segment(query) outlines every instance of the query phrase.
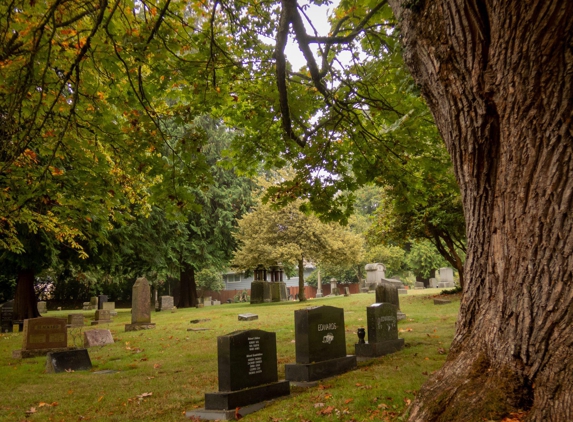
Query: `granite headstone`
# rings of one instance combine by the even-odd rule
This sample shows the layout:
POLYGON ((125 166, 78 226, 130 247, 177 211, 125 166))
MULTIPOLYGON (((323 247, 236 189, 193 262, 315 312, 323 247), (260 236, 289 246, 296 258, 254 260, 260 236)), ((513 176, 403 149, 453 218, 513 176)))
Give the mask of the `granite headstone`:
POLYGON ((144 277, 137 279, 132 289, 132 301, 131 324, 125 324, 125 331, 135 331, 145 329, 151 329, 155 328, 155 324, 151 322, 151 295, 149 281, 144 277))
POLYGON ((88 353, 86 349, 74 349, 76 350, 71 350, 47 353, 46 370, 47 373, 55 373, 90 370, 93 367, 88 353))
POLYGON ((110 330, 95 329, 97 330, 89 330, 84 332, 84 347, 87 348, 97 346, 103 346, 109 344, 113 344, 114 342, 113 337, 110 330))
POLYGON ((367 307, 368 343, 363 343, 359 341, 355 346, 355 350, 356 354, 359 359, 375 357, 385 355, 402 349, 404 344, 404 340, 398 338, 397 321, 397 311, 395 305, 388 303, 377 303, 367 307))

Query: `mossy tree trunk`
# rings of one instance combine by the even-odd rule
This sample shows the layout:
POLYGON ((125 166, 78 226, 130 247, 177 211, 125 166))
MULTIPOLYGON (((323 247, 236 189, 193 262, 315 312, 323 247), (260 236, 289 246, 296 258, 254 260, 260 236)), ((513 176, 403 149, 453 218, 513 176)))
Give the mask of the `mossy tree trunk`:
POLYGON ((451 156, 463 198, 468 246, 465 268, 466 280, 456 332, 446 363, 421 389, 410 411, 410 421, 468 421, 497 420, 517 408, 527 411, 527 421, 573 421, 573 145, 573 2, 532 0, 448 0, 414 1, 390 0, 401 26, 406 61, 427 100, 451 156))

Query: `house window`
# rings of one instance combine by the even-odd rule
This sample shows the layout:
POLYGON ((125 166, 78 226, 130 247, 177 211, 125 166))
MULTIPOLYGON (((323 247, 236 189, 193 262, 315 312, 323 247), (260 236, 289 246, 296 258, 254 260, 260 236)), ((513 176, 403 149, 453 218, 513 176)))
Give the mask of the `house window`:
POLYGON ((239 273, 235 273, 233 274, 225 274, 224 277, 224 281, 227 283, 239 283, 241 280, 241 274, 239 273))

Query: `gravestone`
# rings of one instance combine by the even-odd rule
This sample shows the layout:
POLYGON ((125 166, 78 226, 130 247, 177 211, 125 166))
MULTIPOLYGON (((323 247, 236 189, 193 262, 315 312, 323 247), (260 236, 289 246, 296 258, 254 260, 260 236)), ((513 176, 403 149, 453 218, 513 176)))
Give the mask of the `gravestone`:
POLYGON ((1 332, 4 333, 13 332, 13 300, 0 304, 0 324, 1 332))
POLYGON ((131 324, 125 324, 125 331, 134 331, 146 329, 155 329, 155 324, 151 322, 151 294, 148 280, 144 277, 137 279, 132 289, 132 301, 131 324))
POLYGON ((106 295, 99 295, 98 298, 98 308, 96 309, 104 309, 104 303, 108 302, 108 296, 106 295))
POLYGON ((204 306, 212 306, 211 297, 210 295, 209 297, 205 297, 203 298, 203 302, 204 306))
POLYGON ((401 280, 397 279, 392 279, 384 278, 381 280, 381 284, 385 283, 390 284, 392 285, 398 289, 403 289, 404 287, 404 285, 401 280))
POLYGON ((157 310, 161 311, 172 310, 174 306, 174 298, 171 296, 160 296, 159 301, 159 309, 157 310))
POLYGON ((371 290, 375 289, 375 288, 381 281, 385 276, 385 271, 386 267, 381 263, 370 263, 365 266, 366 274, 366 286, 371 290))
POLYGON ((38 308, 38 312, 41 314, 45 314, 48 312, 47 307, 47 303, 44 301, 39 301, 37 304, 38 308))
POLYGON ((318 306, 295 311, 295 338, 296 364, 285 364, 285 378, 291 381, 300 382, 308 382, 318 380, 346 372, 356 367, 356 356, 346 354, 344 315, 343 309, 330 306, 318 306))
POLYGON ((408 294, 408 290, 406 289, 397 289, 398 295, 404 295, 408 294))
POLYGON ((109 302, 109 301, 103 303, 103 308, 101 309, 109 311, 111 316, 117 316, 117 312, 115 309, 115 302, 109 302))
POLYGON ((363 360, 396 352, 402 349, 404 345, 404 339, 398 339, 397 318, 397 311, 395 305, 388 303, 377 303, 367 307, 368 342, 355 344, 355 353, 359 360, 363 360))
POLYGON ((253 281, 251 284, 251 293, 250 302, 251 304, 266 303, 272 302, 272 298, 271 283, 266 281, 253 281))
POLYGON ((74 350, 51 352, 47 353, 46 370, 47 373, 54 373, 82 371, 90 370, 93 367, 88 353, 86 349, 76 349, 74 350))
POLYGON ((235 410, 278 397, 290 394, 290 385, 288 381, 284 380, 279 381, 277 369, 276 333, 259 330, 245 330, 231 333, 217 338, 218 356, 218 369, 219 391, 205 394, 205 409, 187 412, 187 417, 198 416, 207 419, 235 419, 235 410), (206 414, 212 417, 202 417, 206 414))
POLYGON ((27 358, 45 355, 51 351, 58 351, 67 350, 67 334, 66 319, 60 318, 41 317, 37 318, 29 319, 24 320, 23 329, 23 345, 21 350, 13 351, 13 358, 27 358))
POLYGON ((257 314, 249 313, 245 313, 243 314, 239 314, 238 316, 238 320, 241 321, 250 321, 259 319, 257 314))
POLYGON ((331 292, 330 295, 334 295, 337 296, 339 295, 339 290, 337 286, 337 280, 333 278, 330 281, 331 292))
POLYGON ((432 288, 437 288, 438 282, 436 278, 430 278, 429 281, 429 287, 432 288))
POLYGON ((98 297, 96 296, 94 296, 90 298, 90 310, 94 310, 98 309, 98 297))
POLYGON ((111 334, 110 330, 95 329, 97 330, 89 330, 84 332, 84 347, 87 348, 97 346, 103 346, 109 344, 113 344, 114 342, 112 334, 111 334))
POLYGON ((112 322, 110 312, 109 310, 98 309, 95 313, 95 320, 91 322, 91 325, 108 324, 112 322))
POLYGON ((451 288, 455 287, 454 283, 453 270, 452 268, 446 267, 444 268, 440 268, 439 271, 439 279, 440 279, 437 287, 440 288, 451 288))
POLYGON ((90 302, 83 302, 83 305, 82 310, 91 310, 91 307, 90 302))
POLYGON ((452 303, 452 301, 447 299, 441 299, 437 298, 435 299, 434 300, 434 304, 437 305, 443 305, 452 303))
POLYGON ((276 302, 287 301, 286 283, 284 282, 276 281, 278 282, 270 282, 269 284, 271 295, 271 300, 272 302, 276 302))
POLYGON ((220 305, 221 305, 221 302, 218 300, 213 300, 212 303, 213 306, 220 305))
POLYGON ((350 291, 349 287, 345 287, 344 290, 344 296, 350 296, 350 291))
POLYGON ((67 320, 67 328, 72 328, 83 327, 84 325, 84 315, 82 314, 69 314, 67 320))
POLYGON ((398 320, 402 320, 406 318, 405 314, 401 312, 400 307, 399 301, 398 290, 392 285, 388 283, 383 283, 376 288, 376 303, 390 303, 396 306, 398 320))
POLYGON ((424 282, 416 282, 414 286, 414 289, 425 289, 425 285, 424 282))

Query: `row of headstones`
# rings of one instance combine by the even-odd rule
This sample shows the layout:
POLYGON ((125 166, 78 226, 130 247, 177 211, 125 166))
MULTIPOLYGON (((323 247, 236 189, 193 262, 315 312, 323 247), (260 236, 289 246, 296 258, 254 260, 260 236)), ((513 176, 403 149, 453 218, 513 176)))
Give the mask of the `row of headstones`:
POLYGON ((357 358, 369 359, 398 351, 403 348, 404 340, 398 338, 397 321, 397 307, 390 303, 375 303, 367 308, 368 342, 364 341, 365 329, 359 329, 359 341, 355 346, 355 355, 347 355, 346 348, 344 309, 328 306, 312 307, 295 311, 295 345, 296 363, 285 364, 285 380, 278 380, 276 345, 276 333, 259 330, 237 331, 217 338, 219 392, 205 393, 205 408, 187 412, 187 417, 197 417, 203 419, 229 419, 234 417, 235 409, 240 408, 241 417, 261 407, 256 405, 270 399, 290 394, 290 382, 302 385, 341 374, 357 367, 357 358))
POLYGON ((330 306, 311 307, 295 311, 295 347, 296 363, 285 364, 285 380, 278 381, 276 346, 276 333, 259 330, 247 330, 234 332, 217 338, 219 392, 205 393, 205 408, 187 412, 187 417, 197 417, 203 419, 230 419, 235 417, 235 409, 239 408, 242 416, 260 408, 260 403, 270 399, 290 394, 290 383, 303 384, 338 375, 357 367, 357 359, 369 359, 402 350, 405 341, 398 338, 398 296, 397 289, 389 284, 385 284, 376 289, 376 303, 367 308, 367 328, 368 342, 365 341, 366 330, 358 329, 359 342, 355 345, 355 355, 347 355, 346 348, 344 309, 330 306))

